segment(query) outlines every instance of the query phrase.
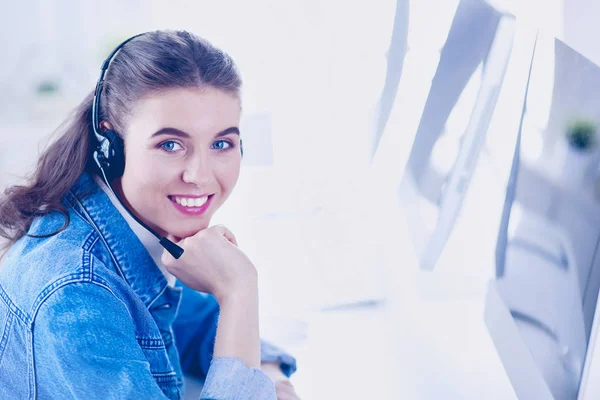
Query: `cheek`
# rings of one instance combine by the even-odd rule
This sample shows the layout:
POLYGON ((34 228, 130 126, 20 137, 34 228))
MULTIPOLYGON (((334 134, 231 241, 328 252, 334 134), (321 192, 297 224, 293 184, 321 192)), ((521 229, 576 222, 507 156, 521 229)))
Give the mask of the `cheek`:
POLYGON ((155 156, 156 154, 147 150, 143 151, 133 152, 126 157, 126 173, 136 177, 138 180, 146 182, 154 182, 161 178, 167 177, 175 173, 172 163, 165 162, 164 158, 155 156))
POLYGON ((240 171, 240 161, 229 163, 221 165, 215 170, 216 177, 219 182, 222 191, 224 195, 229 195, 235 186, 239 177, 240 171))
POLYGON ((126 160, 126 164, 125 173, 123 179, 125 192, 135 196, 135 201, 139 205, 145 204, 146 207, 154 202, 156 196, 165 194, 163 188, 167 186, 174 178, 178 172, 170 165, 157 159, 146 152, 135 153, 129 154, 126 160))

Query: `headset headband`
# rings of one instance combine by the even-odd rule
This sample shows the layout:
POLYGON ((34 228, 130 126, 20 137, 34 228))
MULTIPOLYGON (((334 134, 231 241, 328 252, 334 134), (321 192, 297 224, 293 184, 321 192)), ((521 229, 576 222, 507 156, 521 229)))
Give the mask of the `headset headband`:
POLYGON ((101 132, 100 125, 100 109, 99 111, 101 93, 103 89, 104 77, 110 63, 118 51, 126 44, 132 40, 146 33, 140 33, 129 38, 118 45, 109 55, 103 63, 101 67, 101 73, 95 89, 93 102, 92 107, 92 124, 94 133, 100 142, 104 137, 101 132))

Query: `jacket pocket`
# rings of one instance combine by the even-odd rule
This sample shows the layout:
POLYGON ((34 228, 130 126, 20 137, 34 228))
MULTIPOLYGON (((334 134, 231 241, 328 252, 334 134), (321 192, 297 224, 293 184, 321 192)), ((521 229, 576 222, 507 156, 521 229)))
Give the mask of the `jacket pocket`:
POLYGON ((137 338, 138 343, 142 349, 145 356, 149 363, 151 372, 158 385, 166 396, 170 399, 180 399, 182 386, 175 370, 168 355, 163 339, 161 338, 152 339, 148 338, 137 338))

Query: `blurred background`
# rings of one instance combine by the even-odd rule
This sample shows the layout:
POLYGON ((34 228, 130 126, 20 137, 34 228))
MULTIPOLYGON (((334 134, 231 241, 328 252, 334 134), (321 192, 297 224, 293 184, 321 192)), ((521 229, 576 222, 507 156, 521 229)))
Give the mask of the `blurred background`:
MULTIPOLYGON (((102 61, 117 44, 135 33, 157 29, 186 29, 204 37, 234 57, 244 78, 242 133, 245 151, 241 178, 234 194, 214 219, 229 226, 261 274, 261 334, 296 355, 299 369, 292 381, 304 399, 450 399, 577 398, 598 295, 595 270, 600 217, 597 186, 599 150, 594 147, 582 157, 569 153, 568 137, 594 130, 600 118, 596 100, 600 51, 598 47, 600 4, 592 0, 389 0, 354 2, 334 0, 115 1, 33 0, 25 3, 0 0, 0 35, 6 52, 0 67, 0 189, 20 181, 29 172, 60 121, 94 88, 102 61), (527 255, 513 256, 502 237, 508 233, 509 209, 517 207, 526 187, 538 193, 538 203, 522 201, 537 210, 549 196, 556 200, 543 217, 552 221, 561 205, 590 211, 586 215, 563 214, 560 221, 584 220, 591 227, 584 231, 538 221, 528 234, 536 239, 556 230, 556 237, 575 238, 575 250, 556 238, 541 244, 547 260, 571 251, 575 273, 548 277, 560 282, 539 311, 525 307, 523 295, 532 279, 544 287, 545 272, 527 255), (532 170, 547 172, 546 179, 573 194, 561 203, 558 195, 538 191, 539 181, 518 185, 514 165, 526 159, 532 170), (522 325, 551 307, 550 331, 559 347, 556 357, 541 357, 550 347, 532 348, 537 330, 522 325), (530 276, 508 278, 511 265, 532 266, 530 276), (573 335, 561 340, 560 328, 579 324, 573 335), (580 318, 560 320, 576 308, 580 318), (568 365, 558 372, 546 366, 568 365)), ((532 249, 530 237, 519 248, 532 249)), ((521 232, 512 221, 510 235, 521 232)))

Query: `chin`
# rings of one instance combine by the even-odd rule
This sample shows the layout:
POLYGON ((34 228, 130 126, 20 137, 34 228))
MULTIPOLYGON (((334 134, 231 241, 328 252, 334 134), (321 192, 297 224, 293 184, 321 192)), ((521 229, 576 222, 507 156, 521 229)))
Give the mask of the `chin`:
POLYGON ((202 225, 191 228, 185 229, 178 228, 180 229, 174 229, 170 231, 169 232, 174 236, 178 238, 182 239, 193 236, 200 231, 205 229, 209 226, 206 223, 202 225))

